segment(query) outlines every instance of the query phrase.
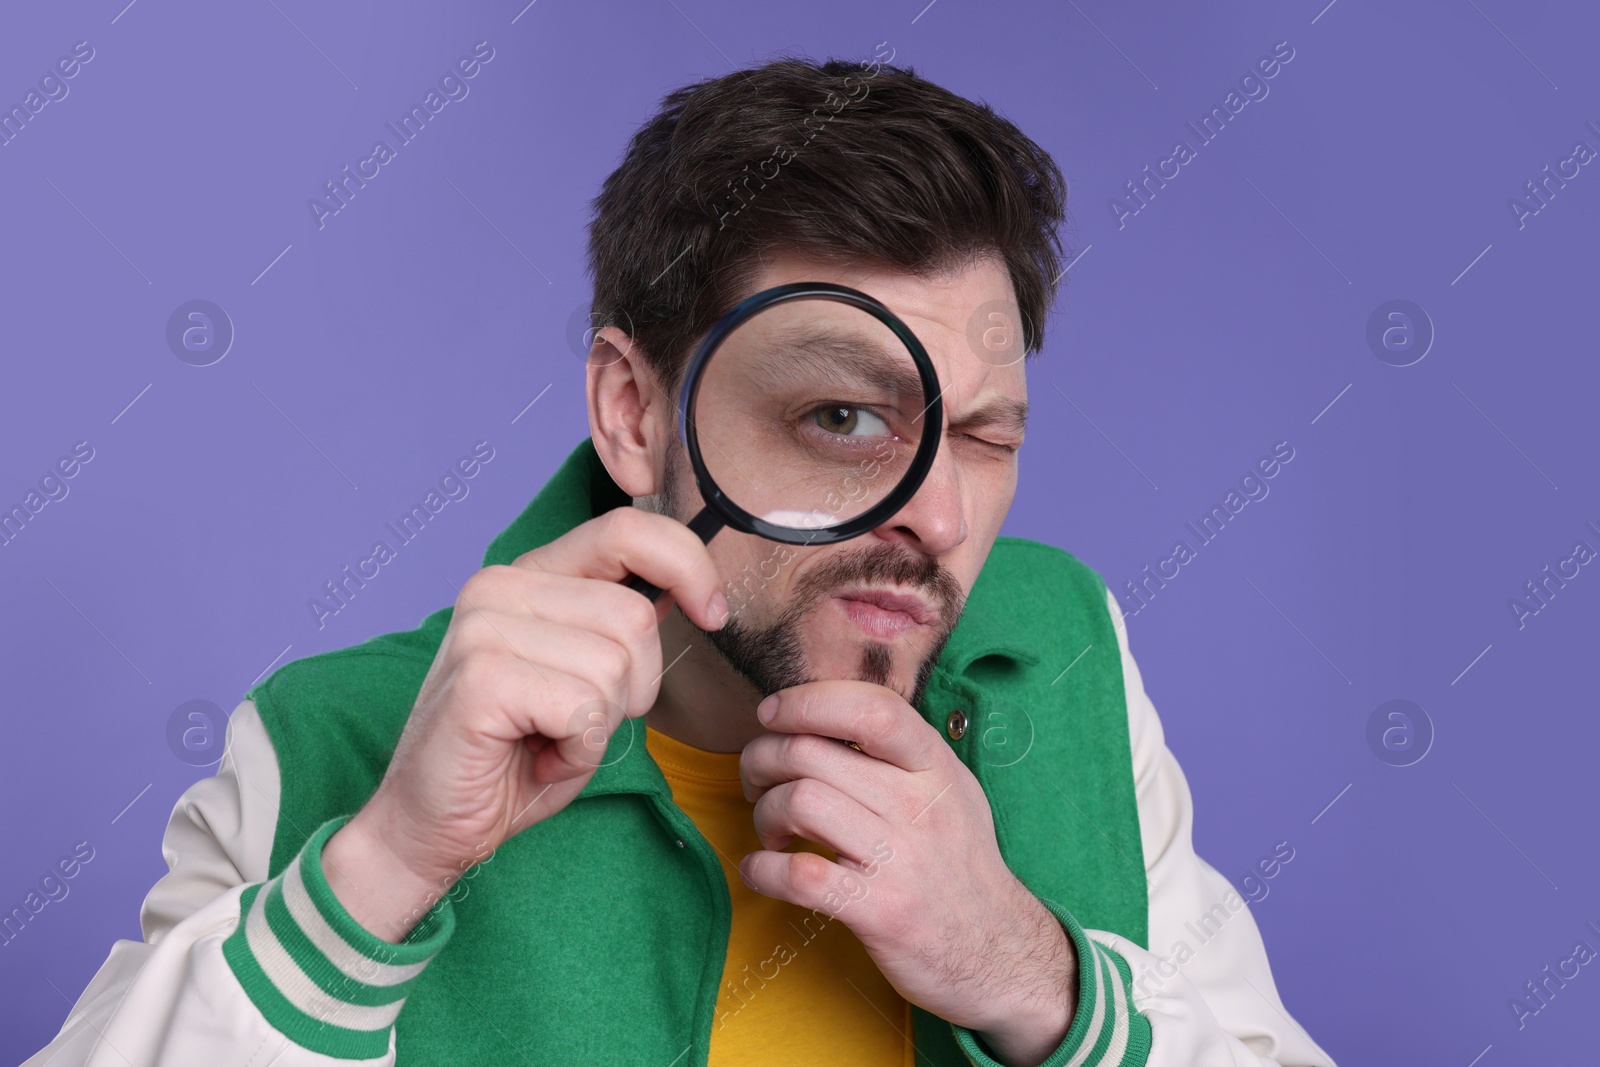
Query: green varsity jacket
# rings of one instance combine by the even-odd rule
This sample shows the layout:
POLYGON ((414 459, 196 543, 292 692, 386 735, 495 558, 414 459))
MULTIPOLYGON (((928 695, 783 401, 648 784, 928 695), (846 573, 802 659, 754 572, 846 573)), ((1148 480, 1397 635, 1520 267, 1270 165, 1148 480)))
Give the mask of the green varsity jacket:
MULTIPOLYGON (((472 868, 399 945, 378 940, 343 911, 321 872, 320 847, 376 790, 452 614, 445 606, 411 629, 287 663, 249 691, 278 757, 282 787, 268 880, 244 890, 241 917, 260 904, 274 952, 287 952, 317 989, 283 991, 273 984, 240 924, 223 947, 229 964, 265 1018, 295 1042, 328 1055, 353 1059, 383 1056, 392 1042, 401 1065, 461 1063, 704 1065, 707 1061, 731 918, 728 888, 716 855, 680 807, 643 741, 643 720, 624 719, 591 781, 565 810, 503 843, 490 858, 472 868)), ((1137 812, 1118 645, 1101 576, 1058 547, 1001 536, 986 561, 916 708, 968 766, 990 800, 999 848, 1009 867, 1060 921, 1078 950, 1080 996, 1072 1027, 1045 1064, 1101 1064, 1111 1039, 1110 1002, 1130 1003, 1131 973, 1121 955, 1086 938, 1085 928, 1110 931, 1148 948, 1146 880, 1137 812), (955 739, 945 725, 958 709, 971 725, 955 739)), ((629 505, 586 438, 484 554, 483 565, 505 564, 610 508, 629 505)), ((935 1067, 999 1067, 974 1033, 913 1006, 917 1062, 935 1067)), ((1118 1063, 1144 1064, 1151 1033, 1143 1016, 1132 1011, 1118 1063)))

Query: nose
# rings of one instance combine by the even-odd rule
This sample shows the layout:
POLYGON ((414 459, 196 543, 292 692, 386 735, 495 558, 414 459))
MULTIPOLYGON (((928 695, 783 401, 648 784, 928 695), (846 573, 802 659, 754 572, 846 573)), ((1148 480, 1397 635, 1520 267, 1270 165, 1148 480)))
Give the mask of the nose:
POLYGON ((965 519, 965 502, 959 467, 945 442, 941 440, 941 445, 925 478, 914 495, 898 512, 874 531, 874 536, 887 541, 897 541, 929 556, 938 557, 962 543, 970 534, 965 519))

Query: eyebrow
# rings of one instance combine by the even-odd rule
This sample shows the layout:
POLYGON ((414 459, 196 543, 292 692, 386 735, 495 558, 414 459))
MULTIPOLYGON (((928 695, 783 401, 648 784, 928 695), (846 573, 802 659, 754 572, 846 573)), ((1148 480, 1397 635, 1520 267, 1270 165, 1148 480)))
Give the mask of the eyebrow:
POLYGON ((883 388, 898 396, 925 396, 920 378, 907 350, 898 346, 892 348, 883 344, 876 338, 857 336, 822 327, 813 326, 783 337, 778 347, 790 358, 782 370, 786 373, 797 372, 819 373, 831 378, 847 370, 855 381, 883 388))
POLYGON ((965 427, 972 426, 995 427, 1021 436, 1025 434, 1029 407, 1026 401, 1008 397, 995 397, 976 407, 959 419, 952 419, 951 424, 965 427))

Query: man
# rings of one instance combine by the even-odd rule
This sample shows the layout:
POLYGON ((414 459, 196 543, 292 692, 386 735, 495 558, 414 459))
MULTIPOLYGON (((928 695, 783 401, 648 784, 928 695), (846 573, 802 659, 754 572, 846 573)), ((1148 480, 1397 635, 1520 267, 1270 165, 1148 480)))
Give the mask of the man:
POLYGON ((678 90, 639 132, 595 203, 589 259, 603 321, 589 353, 586 394, 591 432, 487 554, 454 603, 410 631, 284 665, 236 708, 218 775, 195 784, 176 804, 163 846, 171 870, 145 898, 142 943, 118 942, 56 1039, 31 1065, 420 1063, 837 1064, 1332 1064, 1280 1005, 1257 928, 1237 893, 1192 851, 1190 795, 1128 649, 1125 626, 1100 577, 1061 549, 998 535, 1015 492, 1028 403, 1022 355, 1036 353, 1059 262, 1063 183, 1051 158, 1007 121, 898 67, 783 60, 678 90), (674 428, 685 357, 721 312, 747 295, 789 281, 834 281, 878 297, 922 339, 938 374, 945 417, 937 459, 916 494, 880 528, 838 545, 795 547, 725 530, 707 547, 683 524, 702 504, 674 428), (621 582, 632 574, 666 591, 656 605, 621 582))

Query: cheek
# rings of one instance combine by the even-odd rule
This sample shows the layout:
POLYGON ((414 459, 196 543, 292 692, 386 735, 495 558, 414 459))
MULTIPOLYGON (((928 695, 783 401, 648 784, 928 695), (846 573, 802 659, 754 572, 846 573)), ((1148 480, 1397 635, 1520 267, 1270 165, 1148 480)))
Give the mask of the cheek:
POLYGON ((1014 500, 1018 486, 1018 464, 1014 458, 1009 460, 991 459, 984 463, 975 464, 963 471, 963 511, 968 527, 968 541, 983 545, 985 553, 997 537, 1014 500))
POLYGON ((795 564, 794 548, 750 535, 740 535, 724 530, 715 539, 709 550, 722 580, 732 614, 743 619, 749 625, 761 625, 775 613, 771 605, 781 603, 787 592, 795 564))
POLYGON ((964 593, 970 592, 998 537, 1014 497, 1017 484, 1016 466, 1014 462, 1005 470, 973 475, 965 487, 966 498, 963 514, 967 526, 965 539, 940 559, 941 564, 962 588, 964 593))

